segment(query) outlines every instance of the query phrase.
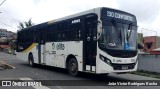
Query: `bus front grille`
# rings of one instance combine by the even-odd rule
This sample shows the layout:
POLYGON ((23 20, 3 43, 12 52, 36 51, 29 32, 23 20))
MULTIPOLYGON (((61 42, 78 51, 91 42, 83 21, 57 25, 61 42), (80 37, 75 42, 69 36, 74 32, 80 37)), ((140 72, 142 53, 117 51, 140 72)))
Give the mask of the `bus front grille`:
POLYGON ((135 65, 135 63, 125 64, 118 64, 112 63, 112 66, 114 70, 125 70, 134 69, 135 65))

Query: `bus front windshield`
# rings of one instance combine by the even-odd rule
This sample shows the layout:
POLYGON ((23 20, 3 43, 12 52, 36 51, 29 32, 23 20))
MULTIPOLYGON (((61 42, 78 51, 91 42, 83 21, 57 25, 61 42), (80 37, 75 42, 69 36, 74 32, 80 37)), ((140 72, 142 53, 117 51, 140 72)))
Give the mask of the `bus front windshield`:
POLYGON ((128 24, 120 23, 113 21, 103 21, 102 25, 103 27, 102 35, 99 41, 100 48, 101 47, 108 49, 123 50, 136 50, 136 46, 137 42, 136 43, 137 35, 137 27, 132 24, 133 23, 128 24))

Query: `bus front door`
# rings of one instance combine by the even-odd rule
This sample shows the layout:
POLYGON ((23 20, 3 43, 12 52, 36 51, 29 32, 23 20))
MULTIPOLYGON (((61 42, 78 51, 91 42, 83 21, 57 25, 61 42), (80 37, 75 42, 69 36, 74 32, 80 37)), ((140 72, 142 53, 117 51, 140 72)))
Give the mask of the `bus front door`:
POLYGON ((84 40, 83 53, 84 56, 83 61, 83 69, 84 71, 88 71, 95 72, 96 68, 96 62, 97 46, 97 22, 96 24, 97 20, 97 16, 95 15, 91 16, 90 16, 84 20, 85 22, 84 28, 85 26, 84 32, 85 36, 84 40))

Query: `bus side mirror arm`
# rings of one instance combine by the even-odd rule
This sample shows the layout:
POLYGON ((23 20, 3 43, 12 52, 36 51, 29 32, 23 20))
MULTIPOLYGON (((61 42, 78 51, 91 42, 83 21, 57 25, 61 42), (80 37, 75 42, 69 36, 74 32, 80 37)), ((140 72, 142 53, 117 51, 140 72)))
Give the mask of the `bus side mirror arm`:
POLYGON ((138 49, 146 49, 139 43, 137 43, 138 49))
POLYGON ((103 33, 98 33, 97 40, 99 40, 101 38, 102 34, 103 33))
POLYGON ((100 20, 97 21, 98 24, 103 22, 100 20))

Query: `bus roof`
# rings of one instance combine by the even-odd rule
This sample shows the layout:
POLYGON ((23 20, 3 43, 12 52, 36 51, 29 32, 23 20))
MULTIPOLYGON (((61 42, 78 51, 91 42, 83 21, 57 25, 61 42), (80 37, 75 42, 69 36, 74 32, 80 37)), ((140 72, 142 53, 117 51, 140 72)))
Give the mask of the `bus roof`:
POLYGON ((100 13, 101 9, 103 9, 103 8, 117 11, 127 14, 132 15, 130 16, 136 17, 134 15, 127 12, 115 9, 106 7, 99 7, 95 8, 81 12, 71 15, 60 18, 46 22, 49 24, 53 24, 51 23, 58 22, 59 21, 68 19, 80 16, 91 13, 100 13))
MULTIPOLYGON (((131 15, 134 17, 136 17, 134 15, 123 11, 111 8, 105 7, 99 7, 95 8, 81 12, 79 12, 79 13, 67 16, 53 20, 49 21, 39 24, 33 26, 28 28, 24 28, 23 30, 25 30, 26 29, 26 30, 30 28, 34 28, 32 29, 36 28, 39 29, 47 26, 56 22, 63 21, 61 20, 66 20, 72 18, 84 15, 92 13, 100 13, 101 9, 104 8, 117 11, 131 15)), ((21 29, 21 30, 22 30, 23 29, 21 29)))

